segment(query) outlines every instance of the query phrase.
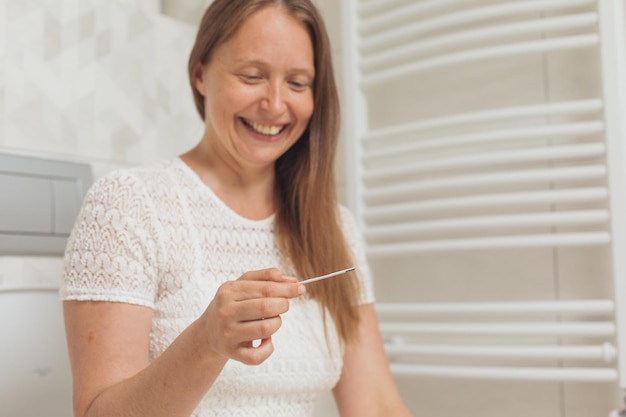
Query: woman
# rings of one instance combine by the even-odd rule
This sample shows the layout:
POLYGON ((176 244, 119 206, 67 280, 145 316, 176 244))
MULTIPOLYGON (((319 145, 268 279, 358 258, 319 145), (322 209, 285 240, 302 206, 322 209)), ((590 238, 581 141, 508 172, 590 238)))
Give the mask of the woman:
POLYGON ((178 158, 155 166, 116 172, 97 182, 89 192, 68 243, 62 293, 73 378, 75 416, 310 416, 318 395, 332 388, 342 416, 408 416, 390 375, 376 321, 367 267, 351 217, 336 205, 333 164, 338 125, 338 107, 327 36, 320 17, 309 0, 215 0, 204 15, 189 62, 189 75, 197 107, 207 127, 197 147, 178 158), (303 286, 295 277, 305 278, 352 266, 355 262, 359 272, 303 286))

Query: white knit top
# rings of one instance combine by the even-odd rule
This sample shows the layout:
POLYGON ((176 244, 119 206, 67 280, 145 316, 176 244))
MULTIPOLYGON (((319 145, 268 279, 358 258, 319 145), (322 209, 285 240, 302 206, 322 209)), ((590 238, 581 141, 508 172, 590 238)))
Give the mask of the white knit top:
MULTIPOLYGON (((87 194, 67 246, 61 297, 66 300, 97 300, 130 303, 149 307, 154 311, 150 340, 151 361, 162 353, 182 331, 203 313, 222 283, 236 279, 246 271, 274 267, 290 273, 281 259, 273 234, 274 216, 258 221, 243 218, 224 204, 181 159, 176 159, 147 167, 116 171, 96 182, 87 194)), ((325 337, 322 315, 317 303, 306 295, 291 301, 290 310, 282 316, 282 326, 273 337, 274 354, 259 366, 248 366, 232 360, 227 363, 220 375, 192 416, 237 416, 298 417, 310 416, 317 398, 336 384, 342 369, 342 352, 332 320, 328 315, 329 337, 325 337)), ((369 271, 364 255, 361 238, 348 211, 340 208, 344 232, 355 253, 357 272, 361 282, 361 303, 370 303, 374 301, 369 271)))

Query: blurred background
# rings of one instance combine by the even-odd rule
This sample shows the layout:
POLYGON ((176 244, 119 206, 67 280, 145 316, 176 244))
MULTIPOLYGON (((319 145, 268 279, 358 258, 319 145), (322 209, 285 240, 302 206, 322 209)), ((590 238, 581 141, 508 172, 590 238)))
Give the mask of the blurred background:
MULTIPOLYGON (((337 163, 340 199, 356 214, 366 238, 386 345, 401 395, 415 416, 494 416, 573 417, 604 416, 623 407, 619 344, 621 303, 626 287, 621 287, 621 219, 623 144, 623 5, 621 0, 316 0, 328 26, 343 107, 342 141, 337 163)), ((187 56, 208 0, 0 0, 0 154, 89 165, 95 179, 113 170, 173 157, 195 145, 203 129, 192 102, 186 71, 187 56)), ((69 384, 60 311, 53 298, 60 278, 61 256, 0 253, 0 415, 69 417, 69 384)), ((317 406, 316 417, 337 415, 330 394, 317 406)))

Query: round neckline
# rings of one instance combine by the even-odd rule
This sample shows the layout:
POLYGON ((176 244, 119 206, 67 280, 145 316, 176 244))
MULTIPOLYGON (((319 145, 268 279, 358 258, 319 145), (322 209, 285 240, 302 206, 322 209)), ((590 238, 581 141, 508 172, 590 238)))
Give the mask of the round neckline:
POLYGON ((265 218, 257 220, 248 218, 238 213, 225 203, 214 191, 211 187, 204 183, 197 173, 179 157, 175 157, 174 163, 179 166, 192 178, 195 183, 209 195, 211 199, 212 199, 233 217, 241 221, 254 225, 270 225, 274 222, 275 216, 275 212, 265 218))

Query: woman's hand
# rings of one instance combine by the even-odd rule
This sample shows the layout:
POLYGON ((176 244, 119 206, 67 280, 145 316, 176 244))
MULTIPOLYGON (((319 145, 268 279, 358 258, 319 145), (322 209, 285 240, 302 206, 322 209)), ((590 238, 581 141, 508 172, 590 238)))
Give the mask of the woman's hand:
POLYGON ((150 331, 152 324, 152 310, 146 307, 116 302, 99 302, 65 301, 64 305, 68 342, 74 382, 74 404, 76 416, 124 415, 143 416, 189 416, 219 375, 228 358, 248 364, 260 364, 273 353, 271 337, 281 326, 280 315, 289 310, 289 299, 303 294, 304 288, 295 278, 285 277, 276 268, 246 273, 237 280, 225 283, 218 290, 215 297, 203 314, 181 333, 161 355, 150 363, 149 356, 150 331), (263 342, 255 349, 251 343, 259 338, 263 342))
POLYGON ((263 270, 247 272, 235 281, 229 281, 220 286, 214 298, 200 319, 210 347, 218 355, 250 365, 258 365, 267 359, 274 350, 271 337, 281 326, 281 315, 289 310, 289 300, 305 293, 305 287, 299 284, 296 278, 284 276, 278 269, 271 268, 263 270), (261 340, 258 346, 253 341, 261 340))

